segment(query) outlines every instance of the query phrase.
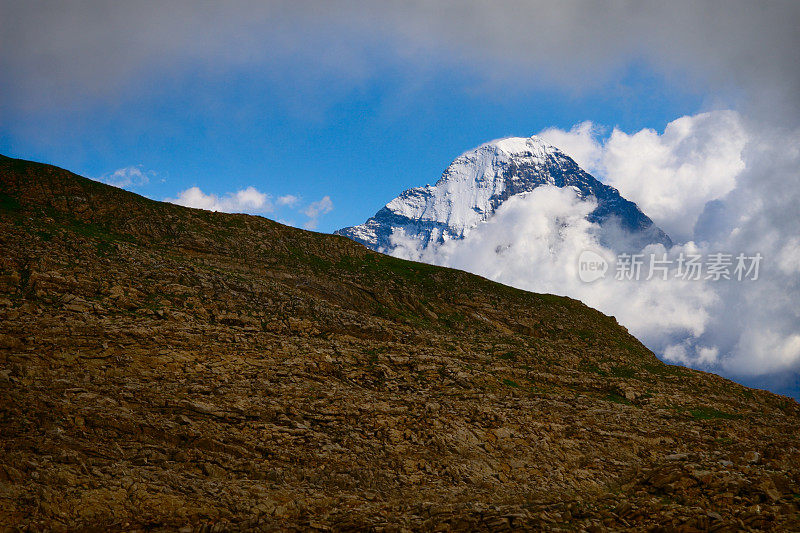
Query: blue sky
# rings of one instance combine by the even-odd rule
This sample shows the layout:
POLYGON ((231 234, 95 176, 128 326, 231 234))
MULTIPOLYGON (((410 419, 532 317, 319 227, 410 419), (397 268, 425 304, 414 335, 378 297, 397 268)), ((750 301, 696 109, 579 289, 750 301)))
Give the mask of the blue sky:
POLYGON ((317 68, 313 57, 300 66, 296 55, 271 62, 268 75, 260 63, 217 69, 177 63, 167 73, 157 69, 127 81, 123 88, 95 96, 89 87, 63 99, 58 95, 27 108, 6 106, 0 129, 0 152, 7 155, 52 163, 92 178, 100 178, 122 168, 136 166, 149 176, 148 184, 127 187, 155 199, 175 198, 179 192, 195 185, 205 193, 221 195, 251 186, 271 196, 294 195, 302 199, 294 208, 282 207, 263 215, 302 226, 307 221, 302 207, 327 195, 332 199, 334 210, 319 218, 318 230, 327 232, 363 221, 404 189, 436 181, 444 168, 459 154, 487 140, 510 135, 527 136, 551 126, 566 128, 584 120, 633 132, 646 127, 661 129, 673 118, 698 111, 709 97, 700 90, 683 90, 639 61, 624 65, 605 81, 567 86, 517 81, 512 77, 487 84, 484 72, 444 62, 436 68, 421 67, 385 53, 365 64, 366 73, 352 78, 333 72, 309 78, 297 72, 317 68))
MULTIPOLYGON (((492 139, 510 135, 527 136, 551 126, 566 128, 584 120, 634 131, 646 127, 662 129, 672 118, 697 111, 704 95, 667 90, 659 78, 641 67, 631 67, 621 79, 589 94, 571 94, 551 89, 527 90, 515 87, 474 90, 475 80, 445 71, 411 92, 403 90, 415 81, 402 71, 370 80, 366 86, 329 97, 321 91, 308 97, 309 114, 302 103, 287 104, 282 97, 283 88, 246 71, 230 82, 195 88, 196 81, 188 77, 168 91, 129 90, 114 101, 82 102, 71 108, 13 115, 0 126, 0 153, 52 163, 89 177, 101 177, 120 168, 138 165, 154 174, 148 184, 134 190, 157 200, 173 196, 191 186, 199 186, 204 192, 220 194, 251 186, 274 196, 293 194, 310 202, 328 194, 336 207, 319 222, 318 231, 330 231, 362 221, 404 189, 435 181, 449 162, 465 150, 492 139)), ((280 210, 268 215, 274 218, 291 217, 301 224, 303 216, 280 210)))

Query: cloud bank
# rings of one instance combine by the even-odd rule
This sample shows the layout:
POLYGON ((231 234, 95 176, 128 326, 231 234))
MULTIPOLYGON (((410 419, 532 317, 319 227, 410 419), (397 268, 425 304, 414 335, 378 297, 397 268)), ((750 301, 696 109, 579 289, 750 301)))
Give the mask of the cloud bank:
POLYGON ((723 111, 683 117, 669 124, 662 134, 649 129, 629 134, 615 129, 605 140, 597 135, 603 129, 584 122, 567 131, 547 130, 542 135, 600 174, 603 180, 618 187, 622 195, 636 201, 655 222, 679 237, 671 250, 651 245, 643 253, 665 254, 673 263, 667 279, 616 280, 612 274, 592 283, 583 283, 578 275, 578 257, 583 250, 594 250, 613 264, 614 253, 596 241, 597 230, 585 218, 595 205, 577 197, 572 190, 545 187, 508 199, 490 220, 477 226, 463 240, 425 247, 404 235, 394 235, 395 255, 470 271, 523 289, 571 296, 612 315, 653 350, 667 360, 746 379, 760 375, 783 387, 800 374, 800 259, 800 239, 796 237, 800 199, 800 130, 765 129, 746 124, 736 112, 723 111), (719 253, 763 255, 758 280, 675 279, 677 257, 696 253, 707 257, 719 253))
POLYGON ((632 62, 641 62, 679 86, 690 85, 735 99, 742 90, 750 107, 778 122, 800 119, 800 65, 795 54, 800 47, 800 4, 791 0, 770 0, 756 4, 746 0, 608 2, 565 0, 558 2, 512 0, 500 3, 484 0, 424 2, 308 1, 235 1, 216 4, 178 0, 170 2, 113 2, 78 0, 56 3, 31 0, 8 0, 0 8, 0 67, 5 73, 0 84, 7 106, 61 105, 89 96, 114 98, 133 87, 157 91, 156 79, 200 74, 223 78, 233 72, 266 73, 278 65, 285 83, 296 91, 303 87, 320 97, 337 84, 355 88, 375 74, 377 64, 389 61, 417 74, 449 67, 475 75, 485 84, 554 85, 576 91, 590 91, 618 77, 632 62))
POLYGON ((627 198, 633 201, 676 241, 685 242, 693 238, 694 227, 708 202, 722 198, 735 188, 737 176, 744 170, 743 152, 747 139, 742 119, 738 113, 731 111, 717 111, 682 117, 669 123, 661 134, 649 128, 629 135, 615 127, 609 137, 601 141, 600 134, 603 130, 589 122, 584 122, 567 131, 551 128, 538 134, 548 142, 560 148, 588 171, 619 190, 627 198))

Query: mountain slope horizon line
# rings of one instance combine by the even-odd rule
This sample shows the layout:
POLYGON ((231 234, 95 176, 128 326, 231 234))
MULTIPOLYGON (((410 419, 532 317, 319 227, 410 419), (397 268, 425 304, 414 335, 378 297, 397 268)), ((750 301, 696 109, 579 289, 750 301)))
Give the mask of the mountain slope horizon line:
POLYGON ((396 246, 392 237, 398 233, 415 240, 423 247, 464 238, 479 224, 489 219, 504 202, 515 195, 528 193, 540 186, 572 187, 580 198, 594 201, 598 205, 586 218, 599 226, 598 242, 617 250, 637 251, 649 244, 659 243, 668 248, 672 246, 672 240, 644 214, 636 204, 622 197, 617 189, 604 184, 582 169, 570 156, 535 135, 530 137, 510 137, 487 142, 462 154, 449 165, 435 184, 406 190, 362 224, 343 228, 334 232, 362 243, 373 250, 391 253, 396 246))
MULTIPOLYGON (((28 171, 42 169, 49 175, 58 175, 57 185, 38 178, 13 184, 14 192, 20 195, 21 199, 36 207, 46 206, 65 215, 75 208, 75 204, 82 205, 74 211, 77 216, 72 222, 79 221, 86 210, 82 203, 93 199, 95 205, 99 201, 126 199, 128 206, 147 207, 146 211, 155 212, 160 208, 173 213, 184 211, 205 213, 209 217, 228 217, 259 220, 296 235, 308 234, 324 238, 334 239, 340 244, 357 251, 357 256, 362 256, 362 247, 349 238, 335 233, 325 233, 284 224, 264 216, 245 213, 232 213, 185 206, 166 201, 156 200, 126 189, 83 176, 56 165, 0 154, 0 171, 5 167, 24 168, 28 171), (55 195, 54 190, 64 185, 64 176, 75 191, 92 192, 85 197, 79 196, 55 195)), ((577 303, 596 313, 600 312, 573 298, 546 293, 539 293, 516 288, 461 269, 424 263, 408 259, 391 257, 390 261, 415 265, 426 271, 430 269, 455 272, 514 292, 545 296, 577 303)), ((132 229, 135 224, 128 218, 134 215, 119 213, 119 220, 109 216, 111 212, 122 211, 121 204, 116 204, 117 209, 102 209, 99 222, 111 225, 121 224, 118 229, 132 229)), ((0 175, 0 199, 14 202, 13 209, 22 208, 8 192, 10 184, 5 180, 6 176, 0 175)), ((174 238, 182 232, 183 228, 172 228, 175 234, 168 237, 158 233, 149 236, 157 238, 174 238)), ((382 259, 384 255, 367 249, 366 253, 382 259)))

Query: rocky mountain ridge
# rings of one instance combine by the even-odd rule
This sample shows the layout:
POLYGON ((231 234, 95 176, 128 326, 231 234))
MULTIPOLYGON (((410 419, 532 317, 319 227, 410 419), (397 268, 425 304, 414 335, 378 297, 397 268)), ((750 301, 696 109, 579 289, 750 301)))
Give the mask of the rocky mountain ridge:
POLYGON ((785 397, 746 388, 714 375, 664 364, 611 318, 571 299, 516 290, 463 272, 405 261, 376 253, 345 238, 298 230, 258 217, 207 212, 153 201, 47 165, 0 157, 0 528, 6 530, 232 531, 313 530, 423 531, 538 529, 573 531, 633 530, 674 531, 793 530, 800 524, 800 405, 785 397))

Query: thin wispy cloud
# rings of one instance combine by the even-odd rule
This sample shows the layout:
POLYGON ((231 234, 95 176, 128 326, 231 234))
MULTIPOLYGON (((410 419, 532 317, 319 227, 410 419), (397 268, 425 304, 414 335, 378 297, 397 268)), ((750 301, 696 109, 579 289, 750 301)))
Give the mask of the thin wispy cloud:
POLYGON ((289 194, 289 195, 280 196, 277 200, 277 202, 279 205, 292 207, 298 204, 301 199, 297 196, 289 194))
POLYGON ((334 206, 330 197, 326 195, 319 200, 308 205, 302 212, 310 219, 304 224, 304 228, 309 229, 314 229, 317 227, 320 217, 332 211, 334 206))
POLYGON ((157 174, 153 171, 148 171, 143 169, 142 165, 136 165, 118 169, 99 178, 98 180, 109 185, 125 189, 136 189, 148 185, 153 178, 154 180, 157 174))

